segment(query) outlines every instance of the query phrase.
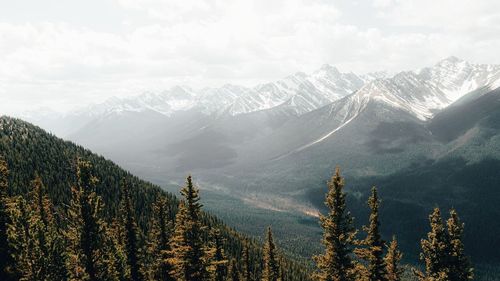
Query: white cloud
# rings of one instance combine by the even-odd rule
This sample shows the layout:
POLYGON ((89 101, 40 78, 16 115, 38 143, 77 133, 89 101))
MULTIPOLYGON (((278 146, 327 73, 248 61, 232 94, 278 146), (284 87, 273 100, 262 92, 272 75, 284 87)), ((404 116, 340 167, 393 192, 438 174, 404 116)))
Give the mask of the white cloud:
MULTIPOLYGON (((473 61, 500 63, 497 53, 499 47, 500 12, 498 1, 402 0, 345 1, 307 0, 225 0, 111 0, 114 16, 100 26, 95 26, 89 13, 88 23, 71 21, 47 15, 40 21, 19 11, 17 20, 0 20, 0 112, 16 112, 39 106, 67 109, 91 101, 100 101, 113 95, 132 95, 148 90, 160 90, 176 84, 187 84, 194 87, 213 86, 229 83, 252 85, 258 82, 273 80, 297 71, 310 71, 324 63, 331 63, 346 71, 365 72, 383 69, 393 71, 422 67, 448 55, 457 55, 473 61)), ((98 10, 101 1, 88 2, 98 10)))

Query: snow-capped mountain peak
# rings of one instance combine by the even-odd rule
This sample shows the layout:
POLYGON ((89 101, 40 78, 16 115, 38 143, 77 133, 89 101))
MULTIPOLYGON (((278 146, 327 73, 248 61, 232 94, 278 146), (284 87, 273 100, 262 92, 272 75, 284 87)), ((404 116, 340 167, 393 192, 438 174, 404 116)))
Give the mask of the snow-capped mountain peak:
POLYGON ((452 56, 442 60, 432 67, 425 68, 419 71, 405 71, 397 74, 390 78, 382 79, 377 79, 364 85, 355 95, 359 95, 360 100, 364 100, 368 99, 385 103, 404 110, 423 120, 431 118, 437 111, 446 107, 466 94, 477 89, 488 85, 500 79, 500 66, 496 65, 490 65, 472 64, 468 62, 452 56))
POLYGON ((84 109, 85 112, 94 111, 92 115, 119 113, 130 111, 138 112, 148 110, 152 110, 168 116, 177 111, 189 110, 196 108, 207 114, 224 114, 235 115, 273 108, 279 106, 287 108, 287 112, 298 115, 311 111, 355 92, 367 82, 375 79, 370 76, 359 76, 353 73, 343 73, 333 66, 326 64, 319 69, 310 74, 299 72, 277 81, 261 84, 251 88, 235 85, 227 84, 219 88, 206 88, 197 91, 185 86, 176 86, 160 93, 145 93, 135 97, 127 98, 113 98, 101 104, 92 106, 84 109))
POLYGON ((298 72, 280 80, 249 87, 227 84, 217 88, 192 89, 186 86, 176 86, 159 93, 147 92, 137 96, 121 98, 111 98, 103 103, 92 105, 68 114, 76 120, 79 116, 86 119, 124 114, 128 112, 153 111, 166 116, 170 116, 178 111, 196 110, 205 114, 218 116, 223 115, 233 116, 263 110, 277 109, 291 115, 302 115, 339 100, 345 100, 348 106, 342 108, 345 116, 353 116, 357 115, 346 111, 351 110, 361 111, 369 101, 381 102, 408 112, 421 120, 429 119, 438 111, 446 107, 467 93, 484 86, 495 87, 500 86, 500 65, 473 64, 455 57, 448 57, 429 67, 416 71, 401 72, 391 77, 385 72, 377 72, 360 75, 349 72, 344 73, 332 65, 326 64, 309 74, 298 72))

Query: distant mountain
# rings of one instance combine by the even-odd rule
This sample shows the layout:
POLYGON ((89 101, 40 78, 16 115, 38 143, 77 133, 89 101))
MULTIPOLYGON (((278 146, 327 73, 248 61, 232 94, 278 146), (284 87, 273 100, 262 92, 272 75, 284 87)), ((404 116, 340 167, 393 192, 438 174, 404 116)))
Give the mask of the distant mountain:
POLYGON ((100 104, 95 104, 67 114, 58 114, 54 112, 47 114, 46 110, 35 111, 22 114, 21 118, 40 124, 59 135, 66 136, 76 132, 82 125, 95 119, 103 119, 130 113, 153 111, 168 117, 180 112, 194 110, 210 116, 233 116, 279 107, 289 115, 299 115, 313 110, 353 93, 369 81, 387 76, 384 72, 372 73, 359 76, 353 73, 342 73, 332 66, 326 64, 310 75, 300 72, 277 81, 258 85, 252 88, 235 85, 227 84, 219 88, 205 88, 198 91, 185 86, 176 86, 168 90, 158 93, 148 92, 135 97, 120 98, 114 97, 100 104))
MULTIPOLYGON (((500 85, 500 66, 472 64, 454 57, 450 57, 422 70, 402 72, 390 77, 376 74, 365 76, 343 73, 328 65, 309 75, 298 73, 279 81, 250 88, 228 85, 218 88, 195 91, 185 87, 177 87, 160 94, 148 94, 128 99, 119 99, 58 120, 74 122, 76 128, 66 137, 108 157, 133 172, 158 184, 167 184, 164 177, 178 183, 186 173, 192 172, 214 193, 230 195, 258 208, 272 208, 280 211, 299 212, 309 215, 316 213, 322 206, 324 182, 336 165, 340 165, 350 182, 354 201, 361 210, 367 190, 373 184, 377 184, 393 204, 387 208, 407 208, 412 223, 422 218, 434 203, 449 206, 451 202, 459 202, 468 218, 480 221, 472 207, 480 197, 472 196, 474 182, 463 186, 458 183, 460 172, 475 171, 470 169, 500 160, 497 124, 498 92, 500 85), (432 183, 418 190, 414 183, 404 179, 409 174, 424 176, 432 183), (442 200, 449 195, 454 201, 442 200), (86 121, 78 119, 79 113, 86 121)), ((479 185, 485 196, 497 198, 494 190, 479 185)), ((414 254, 416 240, 402 241, 414 254)), ((495 177, 490 170, 485 170, 485 177, 493 180, 484 184, 495 184, 495 177)), ((478 246, 478 252, 486 252, 483 241, 478 246)), ((411 224, 400 222, 412 232, 411 224)), ((219 205, 212 208, 225 212, 219 205)))
MULTIPOLYGON (((257 167, 279 166, 298 157, 319 159, 336 155, 334 160, 350 168, 354 175, 363 175, 367 173, 385 173, 389 168, 382 165, 372 166, 373 154, 390 159, 395 153, 408 151, 406 146, 433 138, 421 125, 470 91, 491 87, 500 82, 500 66, 472 64, 454 57, 449 57, 430 67, 415 71, 402 72, 390 77, 385 74, 356 75, 352 73, 341 73, 333 66, 325 65, 311 74, 297 73, 278 81, 249 88, 233 85, 196 91, 186 87, 175 87, 162 93, 148 93, 135 97, 111 100, 84 110, 56 118, 42 118, 35 121, 59 135, 61 130, 66 130, 68 138, 107 156, 133 171, 144 172, 145 176, 156 178, 158 174, 168 174, 174 180, 181 174, 192 171, 204 174, 241 172, 245 175, 257 167), (343 140, 347 146, 336 152, 342 146, 339 140, 343 140)), ((418 157, 414 152, 409 157, 418 157)))

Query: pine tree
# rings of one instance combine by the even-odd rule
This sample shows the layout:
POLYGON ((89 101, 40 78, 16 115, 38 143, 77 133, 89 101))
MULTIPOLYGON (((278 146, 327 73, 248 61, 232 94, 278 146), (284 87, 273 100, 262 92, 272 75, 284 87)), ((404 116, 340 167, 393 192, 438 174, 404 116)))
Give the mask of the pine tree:
POLYGON ((227 276, 225 280, 230 281, 240 281, 241 279, 237 264, 235 259, 233 258, 230 263, 228 270, 227 276))
POLYGON ((7 231, 9 243, 11 246, 16 269, 19 273, 20 280, 35 281, 39 277, 37 272, 39 268, 39 262, 37 258, 41 256, 40 250, 34 243, 33 236, 34 230, 30 222, 30 215, 29 205, 22 196, 12 197, 9 203, 9 213, 11 222, 8 225, 8 229, 7 231))
POLYGON ((251 281, 253 280, 252 276, 253 276, 251 268, 250 256, 249 249, 249 243, 246 239, 243 244, 242 255, 242 281, 251 281))
POLYGON ((214 281, 224 281, 227 273, 227 265, 228 261, 226 258, 223 247, 224 240, 219 229, 215 229, 212 233, 213 239, 213 254, 211 259, 212 261, 212 265, 214 268, 214 281))
POLYGON ((129 187, 130 183, 123 181, 120 208, 120 212, 122 229, 124 234, 124 247, 127 259, 127 264, 130 270, 130 281, 138 281, 143 280, 142 271, 139 259, 140 254, 139 239, 139 231, 136 223, 133 204, 131 199, 129 187))
POLYGON ((178 280, 187 281, 201 281, 209 279, 209 274, 207 268, 208 264, 203 239, 203 227, 201 221, 201 205, 199 201, 198 189, 193 186, 192 177, 188 176, 186 181, 186 185, 181 189, 181 193, 184 198, 180 203, 178 212, 176 216, 175 229, 172 239, 172 250, 173 256, 172 261, 174 265, 174 275, 178 280))
POLYGON ((67 260, 66 264, 69 274, 70 280, 90 280, 94 281, 106 280, 109 274, 108 263, 106 256, 107 251, 106 247, 107 243, 105 225, 101 215, 103 206, 100 197, 96 195, 95 190, 97 179, 93 176, 91 163, 77 159, 77 186, 72 188, 72 197, 67 215, 68 226, 65 232, 65 236, 68 243, 67 248, 67 260))
POLYGON ((386 280, 391 281, 400 281, 404 270, 400 266, 400 262, 402 258, 402 254, 399 249, 397 241, 395 236, 393 236, 392 240, 388 246, 387 253, 384 259, 386 266, 386 270, 387 274, 386 276, 386 280))
POLYGON ((14 250, 9 243, 8 238, 8 226, 10 219, 8 207, 9 201, 8 183, 8 179, 9 173, 6 161, 0 157, 0 280, 8 281, 17 280, 18 278, 15 268, 15 262, 12 256, 14 254, 14 250))
POLYGON ((460 220, 456 211, 453 208, 450 212, 450 216, 447 222, 447 227, 449 238, 449 268, 449 272, 448 277, 450 281, 465 281, 473 279, 473 271, 472 267, 468 258, 464 252, 464 246, 462 241, 462 237, 464 228, 464 224, 460 220))
POLYGON ((143 267, 148 269, 146 273, 149 280, 176 281, 172 275, 173 268, 172 261, 172 253, 170 245, 171 235, 173 226, 170 220, 170 213, 171 211, 166 198, 161 195, 153 205, 152 221, 151 221, 147 244, 147 266, 143 267))
POLYGON ((125 234, 123 230, 122 220, 115 218, 107 229, 107 243, 109 246, 108 254, 107 257, 109 261, 108 269, 111 280, 126 281, 130 280, 130 267, 128 266, 128 262, 127 255, 125 247, 125 234))
POLYGON ((324 231, 322 242, 325 247, 325 253, 314 257, 318 270, 315 274, 316 279, 322 281, 351 281, 355 279, 355 271, 354 264, 351 258, 352 249, 356 232, 353 226, 353 220, 346 208, 346 196, 343 191, 344 181, 340 174, 340 169, 337 168, 335 174, 328 183, 328 191, 325 203, 329 210, 329 214, 320 217, 322 227, 324 231))
POLYGON ((32 183, 32 189, 29 195, 30 205, 29 203, 30 215, 30 223, 33 230, 31 239, 34 240, 36 251, 39 255, 33 263, 37 269, 37 280, 65 280, 66 276, 66 272, 64 264, 65 257, 64 253, 65 249, 64 241, 61 233, 57 225, 56 216, 53 205, 47 194, 47 190, 40 177, 36 175, 32 183))
POLYGON ((367 263, 367 269, 363 270, 366 275, 364 279, 371 281, 386 281, 386 267, 383 256, 383 252, 384 242, 381 237, 380 230, 379 214, 378 213, 380 201, 378 195, 376 187, 372 187, 372 193, 367 202, 371 211, 369 219, 369 225, 363 228, 367 233, 367 237, 358 244, 362 245, 365 248, 357 249, 355 251, 356 255, 367 263))
POLYGON ((280 280, 280 272, 278 256, 277 250, 273 240, 273 236, 272 234, 271 227, 267 227, 266 237, 263 249, 263 264, 262 281, 276 281, 280 280))
POLYGON ((34 181, 31 184, 32 189, 28 195, 28 200, 21 196, 18 196, 12 199, 9 206, 11 221, 8 226, 8 232, 9 242, 15 250, 13 256, 16 263, 16 268, 19 272, 20 276, 20 280, 35 280, 39 281, 52 280, 65 280, 66 274, 64 267, 64 245, 54 221, 55 214, 40 177, 36 176, 34 181))
POLYGON ((431 215, 429 217, 430 225, 431 229, 427 236, 427 239, 421 239, 421 245, 422 249, 421 258, 425 264, 425 273, 419 272, 415 272, 420 281, 445 281, 449 280, 448 273, 449 275, 448 260, 448 253, 449 237, 442 220, 440 210, 439 208, 435 208, 431 215))

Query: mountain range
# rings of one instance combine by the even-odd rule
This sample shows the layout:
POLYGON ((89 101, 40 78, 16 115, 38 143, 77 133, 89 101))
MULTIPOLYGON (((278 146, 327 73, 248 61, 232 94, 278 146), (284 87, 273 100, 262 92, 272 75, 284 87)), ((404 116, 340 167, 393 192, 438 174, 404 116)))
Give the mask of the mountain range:
MULTIPOLYGON (((297 73, 281 80, 256 86, 252 88, 233 85, 199 90, 183 87, 175 87, 160 93, 146 93, 132 98, 117 98, 63 115, 31 113, 24 118, 58 135, 89 148, 115 161, 135 174, 164 186, 181 181, 187 173, 195 173, 202 187, 215 194, 243 202, 242 208, 263 208, 277 212, 301 213, 306 217, 315 216, 322 208, 325 181, 335 166, 340 164, 347 179, 351 203, 356 217, 363 217, 362 208, 371 184, 379 186, 385 205, 382 217, 391 217, 392 224, 385 227, 386 233, 405 233, 402 248, 416 254, 416 245, 423 232, 425 214, 435 205, 458 208, 470 225, 466 234, 469 239, 485 229, 485 224, 497 215, 494 198, 499 198, 495 168, 500 166, 500 65, 475 64, 450 56, 430 67, 389 75, 384 72, 362 75, 343 73, 327 64, 311 74, 297 73), (469 173, 484 173, 480 180, 463 176, 469 173)), ((489 224, 491 235, 484 235, 470 247, 478 259, 498 259, 491 246, 500 244, 493 234, 500 232, 500 223, 489 224)), ((225 213, 224 205, 215 203, 211 208, 220 214, 225 213)))

